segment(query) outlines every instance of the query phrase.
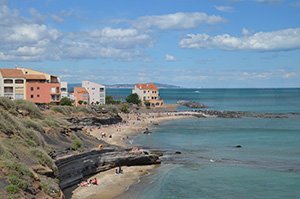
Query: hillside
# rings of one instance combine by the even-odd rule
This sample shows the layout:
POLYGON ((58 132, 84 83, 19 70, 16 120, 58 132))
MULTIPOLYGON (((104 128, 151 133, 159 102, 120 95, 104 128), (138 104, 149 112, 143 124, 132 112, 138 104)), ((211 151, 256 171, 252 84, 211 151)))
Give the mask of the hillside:
MULTIPOLYGON (((0 166, 0 198, 18 198, 22 197, 29 198, 35 197, 38 198, 49 197, 57 198, 61 194, 58 182, 58 169, 54 162, 56 158, 67 155, 72 155, 88 151, 103 143, 81 131, 67 120, 70 116, 74 117, 89 116, 95 116, 96 114, 93 110, 83 107, 79 108, 71 107, 53 107, 49 110, 42 111, 32 103, 21 100, 14 101, 4 98, 0 98, 0 166)), ((118 118, 117 115, 111 115, 107 114, 102 116, 104 123, 105 119, 118 118)), ((121 120, 115 120, 116 123, 121 120)))
POLYGON ((73 186, 77 184, 90 175, 119 166, 159 164, 160 162, 158 156, 154 154, 134 154, 130 153, 130 149, 122 148, 112 145, 110 145, 91 136, 89 132, 91 127, 98 128, 103 125, 110 125, 122 122, 122 118, 118 114, 122 108, 123 104, 115 105, 78 107, 58 106, 43 107, 39 108, 33 103, 22 100, 16 100, 14 101, 1 97, 0 103, 0 198, 63 198, 63 189, 73 186))

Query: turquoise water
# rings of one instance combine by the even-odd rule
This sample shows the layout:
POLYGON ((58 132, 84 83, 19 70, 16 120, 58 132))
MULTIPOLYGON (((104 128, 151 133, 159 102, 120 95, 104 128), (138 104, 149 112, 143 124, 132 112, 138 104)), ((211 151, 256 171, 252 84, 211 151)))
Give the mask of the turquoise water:
MULTIPOLYGON (((197 101, 208 105, 210 109, 217 110, 247 111, 268 112, 300 112, 300 107, 299 103, 300 95, 300 89, 294 89, 160 89, 160 94, 161 98, 165 100, 166 103, 175 103, 179 100, 186 100, 197 101)), ((107 89, 107 95, 111 95, 118 99, 125 100, 126 96, 127 96, 131 93, 131 89, 107 89)))
MULTIPOLYGON (((140 183, 133 186, 119 198, 146 199, 156 199, 207 198, 253 198, 257 199, 274 198, 300 198, 300 120, 295 118, 273 119, 244 118, 240 119, 198 119, 194 118, 167 122, 155 127, 151 135, 142 134, 134 138, 133 145, 139 145, 168 151, 169 155, 164 156, 162 166, 152 174, 142 178, 140 183), (174 155, 174 151, 181 151, 182 155, 174 155), (242 148, 236 148, 235 145, 242 145, 242 148)), ((170 103, 180 99, 184 99, 205 102, 215 109, 238 110, 268 112, 300 112, 300 89, 243 89, 215 90, 211 89, 197 92, 193 88, 185 90, 167 90, 161 91, 161 95, 170 103), (178 94, 179 91, 185 95, 178 94)))

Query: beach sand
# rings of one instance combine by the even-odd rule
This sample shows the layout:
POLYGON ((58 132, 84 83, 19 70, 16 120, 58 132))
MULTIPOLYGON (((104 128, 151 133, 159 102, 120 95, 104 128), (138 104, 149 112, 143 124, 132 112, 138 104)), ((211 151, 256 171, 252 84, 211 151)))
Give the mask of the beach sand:
POLYGON ((128 189, 128 188, 139 180, 140 176, 148 174, 151 170, 158 166, 152 165, 147 166, 140 166, 122 167, 123 174, 115 174, 115 169, 107 170, 109 171, 102 172, 90 178, 97 178, 99 185, 92 185, 88 187, 79 187, 73 191, 72 199, 100 199, 98 198, 105 199, 114 198, 118 196, 128 189))
POLYGON ((122 147, 127 147, 128 141, 129 138, 143 132, 148 128, 150 131, 154 126, 158 125, 162 122, 192 117, 192 116, 181 115, 177 115, 171 112, 164 113, 151 113, 147 114, 145 113, 139 114, 135 113, 125 114, 120 114, 123 119, 123 123, 113 125, 109 125, 99 128, 95 128, 91 129, 90 134, 99 139, 103 140, 108 143, 114 145, 122 147), (106 137, 101 136, 102 133, 105 133, 106 137), (110 134, 113 137, 109 138, 110 134))
MULTIPOLYGON (((137 113, 123 114, 119 115, 123 118, 123 122, 119 124, 113 125, 104 126, 100 128, 93 128, 89 130, 90 134, 98 138, 103 140, 108 143, 122 147, 128 147, 128 142, 131 137, 144 132, 147 127, 150 131, 153 126, 159 125, 161 122, 179 119, 187 118, 193 116, 180 115, 176 115, 176 113, 168 112, 162 113, 137 113), (102 138, 101 133, 106 133, 106 137, 102 138), (109 138, 110 134, 113 137, 109 138)), ((129 188, 132 185, 138 182, 139 178, 144 175, 147 174, 158 165, 150 165, 148 166, 140 166, 122 167, 124 174, 120 175, 115 175, 115 168, 98 174, 91 177, 92 178, 97 178, 101 183, 97 186, 83 187, 79 187, 72 191, 72 199, 79 199, 83 198, 94 199, 99 198, 108 199, 117 197, 129 188)))

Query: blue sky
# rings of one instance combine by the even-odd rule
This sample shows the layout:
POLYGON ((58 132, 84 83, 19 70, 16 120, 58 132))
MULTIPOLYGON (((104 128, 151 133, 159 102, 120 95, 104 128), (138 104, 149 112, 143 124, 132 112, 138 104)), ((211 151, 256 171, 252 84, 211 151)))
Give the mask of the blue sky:
POLYGON ((274 0, 169 0, 113 0, 109 1, 101 0, 76 1, 72 0, 0 0, 0 68, 11 68, 18 65, 60 75, 62 80, 70 82, 79 82, 86 79, 104 84, 150 82, 158 82, 178 85, 184 87, 211 88, 262 87, 300 87, 300 0, 274 0))

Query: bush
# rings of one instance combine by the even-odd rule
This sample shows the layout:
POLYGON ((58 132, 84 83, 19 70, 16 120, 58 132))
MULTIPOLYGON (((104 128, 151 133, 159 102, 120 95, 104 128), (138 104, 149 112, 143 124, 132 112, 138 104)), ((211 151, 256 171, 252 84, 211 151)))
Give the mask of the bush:
POLYGON ((140 101, 139 97, 135 92, 134 94, 130 94, 128 97, 127 95, 126 102, 138 105, 142 104, 141 103, 141 99, 140 101))
POLYGON ((72 136, 72 140, 71 149, 75 151, 76 151, 83 147, 82 141, 76 136, 74 136, 76 135, 72 136))
POLYGON ((39 108, 33 103, 28 101, 22 100, 15 100, 16 105, 18 109, 24 110, 28 112, 29 114, 29 116, 36 118, 42 118, 42 114, 39 108))
POLYGON ((7 192, 7 193, 12 194, 20 193, 19 192, 18 186, 11 184, 9 186, 8 184, 5 188, 7 192))
POLYGON ((54 163, 49 155, 45 153, 38 149, 35 149, 30 152, 37 158, 37 159, 40 164, 44 166, 46 165, 47 166, 53 170, 56 170, 56 168, 54 164, 54 163))
POLYGON ((129 110, 129 106, 127 104, 123 104, 120 110, 121 110, 121 112, 125 113, 129 113, 130 111, 129 110))
POLYGON ((73 100, 71 100, 71 99, 67 97, 63 97, 61 100, 60 104, 63 106, 72 106, 73 104, 73 100))
POLYGON ((11 184, 11 185, 15 185, 19 188, 23 190, 27 189, 29 185, 26 181, 17 176, 13 175, 8 177, 10 178, 8 179, 11 184))
POLYGON ((0 107, 4 108, 3 109, 8 111, 12 109, 15 109, 15 105, 13 101, 6 97, 0 97, 0 107))

